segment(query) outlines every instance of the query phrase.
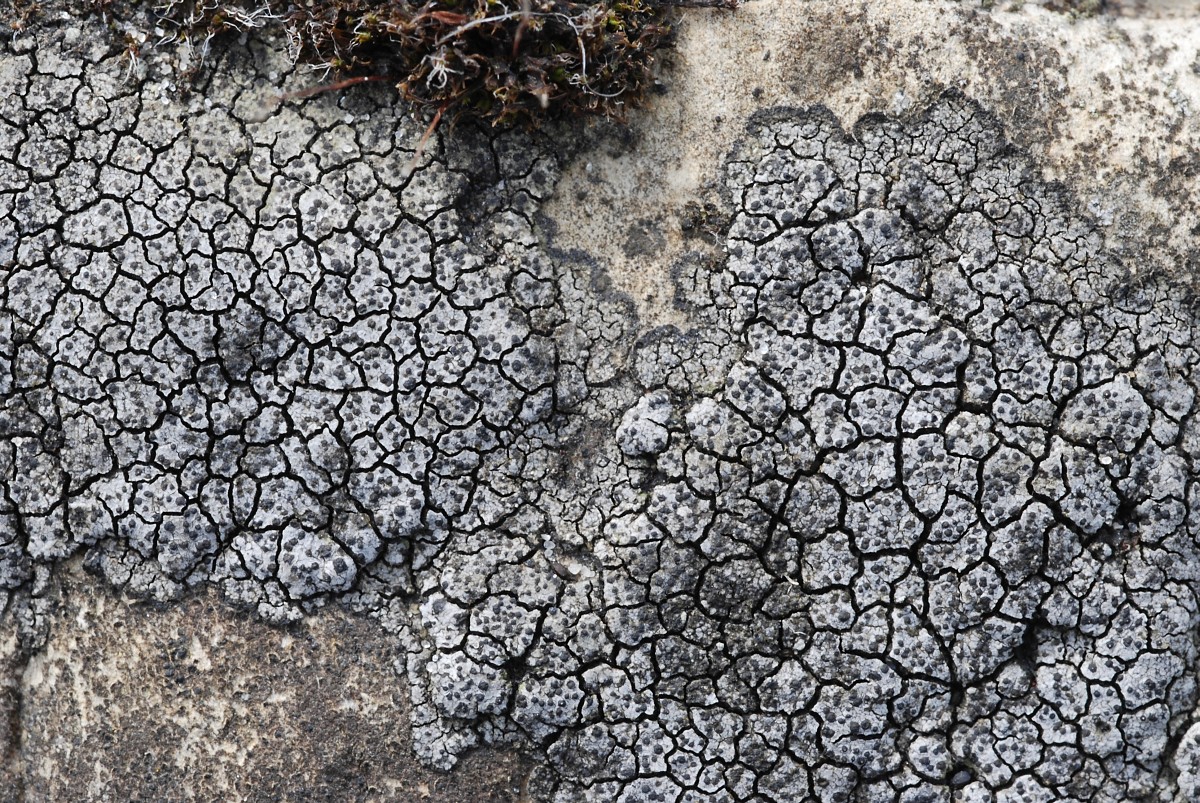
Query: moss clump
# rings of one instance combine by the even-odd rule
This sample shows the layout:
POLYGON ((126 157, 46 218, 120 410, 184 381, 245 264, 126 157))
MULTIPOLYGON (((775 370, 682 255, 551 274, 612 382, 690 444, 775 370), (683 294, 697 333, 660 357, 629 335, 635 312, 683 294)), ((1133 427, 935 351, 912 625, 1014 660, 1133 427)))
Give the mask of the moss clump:
POLYGON ((419 4, 402 0, 315 0, 218 3, 214 0, 170 0, 155 9, 160 24, 170 25, 178 37, 201 43, 201 54, 207 54, 213 40, 225 34, 277 24, 286 30, 298 59, 328 67, 332 75, 346 83, 368 80, 389 81, 410 101, 441 115, 477 117, 497 125, 527 122, 548 114, 599 114, 620 119, 627 108, 640 102, 651 84, 656 50, 670 43, 672 11, 680 4, 732 7, 736 0, 600 0, 594 3, 563 0, 432 0, 419 4))

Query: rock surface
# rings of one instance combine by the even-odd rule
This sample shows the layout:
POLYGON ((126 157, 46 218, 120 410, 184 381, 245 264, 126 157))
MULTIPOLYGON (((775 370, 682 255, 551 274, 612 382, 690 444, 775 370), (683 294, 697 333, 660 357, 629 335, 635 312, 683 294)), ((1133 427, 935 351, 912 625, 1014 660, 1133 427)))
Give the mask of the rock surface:
MULTIPOLYGON (((409 730, 396 724, 409 718, 409 700, 393 669, 397 644, 383 630, 360 618, 316 617, 284 631, 232 611, 211 591, 202 591, 172 606, 133 604, 72 566, 64 572, 45 643, 24 669, 21 737, 23 794, 4 800, 210 800, 275 801, 291 799, 342 801, 352 800, 505 801, 518 797, 526 769, 513 752, 479 751, 466 756, 450 775, 425 768, 413 760, 409 730)), ((21 786, 4 785, 7 794, 21 786)))
POLYGON ((1196 218, 1196 25, 1142 16, 1073 18, 1041 7, 984 12, 953 4, 755 2, 734 13, 694 13, 683 22, 666 94, 626 129, 551 127, 539 135, 460 128, 417 155, 423 129, 379 86, 278 106, 270 98, 304 80, 271 38, 235 44, 184 98, 162 51, 135 63, 91 22, 53 17, 14 35, 0 59, 0 203, 0 722, 0 776, 14 801, 88 798, 673 800, 1188 800, 1197 790, 1197 593, 1200 589, 1196 310, 1190 302, 1196 218))

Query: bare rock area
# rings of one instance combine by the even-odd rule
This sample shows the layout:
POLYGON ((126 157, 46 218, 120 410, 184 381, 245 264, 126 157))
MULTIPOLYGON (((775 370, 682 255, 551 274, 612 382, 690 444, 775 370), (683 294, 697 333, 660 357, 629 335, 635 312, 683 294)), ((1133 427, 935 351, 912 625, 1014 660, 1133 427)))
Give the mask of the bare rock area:
POLYGON ((148 41, 83 8, 15 8, 0 44, 0 801, 228 800, 1025 803, 1200 800, 1200 326, 1195 297, 1200 259, 1200 7, 1188 2, 981 3, 903 0, 750 0, 736 9, 684 9, 654 97, 625 122, 555 121, 533 131, 446 124, 434 132, 379 82, 279 102, 279 94, 319 84, 272 31, 253 32, 211 51, 200 71, 194 45, 148 41))

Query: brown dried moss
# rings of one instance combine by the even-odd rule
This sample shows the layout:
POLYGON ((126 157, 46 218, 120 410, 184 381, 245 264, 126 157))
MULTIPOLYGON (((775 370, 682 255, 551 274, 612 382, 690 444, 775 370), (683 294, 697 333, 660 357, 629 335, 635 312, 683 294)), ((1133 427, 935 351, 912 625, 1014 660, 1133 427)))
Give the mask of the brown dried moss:
MULTIPOLYGON (((400 0, 308 0, 302 3, 200 0, 170 0, 154 9, 157 24, 196 44, 205 55, 223 35, 276 25, 286 31, 298 60, 327 66, 335 88, 363 81, 384 81, 394 84, 407 100, 441 115, 474 117, 499 125, 533 121, 544 115, 598 114, 620 119, 628 108, 641 102, 652 83, 657 50, 670 44, 672 11, 680 4, 732 7, 737 0, 602 0, 593 3, 570 0, 432 0, 420 4, 400 0)), ((99 0, 108 13, 110 0, 99 0)))

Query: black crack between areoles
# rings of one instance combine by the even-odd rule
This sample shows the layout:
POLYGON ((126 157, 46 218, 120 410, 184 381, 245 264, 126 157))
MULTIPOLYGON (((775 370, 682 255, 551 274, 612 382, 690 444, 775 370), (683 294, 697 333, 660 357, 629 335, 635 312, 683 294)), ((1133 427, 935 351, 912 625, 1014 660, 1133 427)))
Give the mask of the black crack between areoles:
POLYGON ((567 256, 545 251, 532 221, 557 179, 558 157, 537 138, 475 134, 438 145, 408 174, 419 130, 373 93, 316 101, 255 122, 251 106, 281 59, 265 47, 179 117, 157 97, 161 84, 124 85, 117 56, 101 51, 56 61, 53 47, 11 48, 0 57, 0 182, 0 583, 9 607, 30 620, 47 568, 75 553, 117 586, 163 599, 206 581, 271 620, 294 618, 336 597, 375 614, 407 647, 417 754, 443 768, 474 744, 522 745, 545 758, 534 792, 554 800, 1123 800, 1196 791, 1196 511, 1195 312, 1162 282, 1129 280, 1061 189, 1045 185, 978 107, 952 96, 912 120, 863 119, 850 137, 823 111, 778 110, 758 117, 723 169, 730 220, 722 261, 686 258, 675 268, 677 298, 695 325, 635 336, 631 309, 567 256))

